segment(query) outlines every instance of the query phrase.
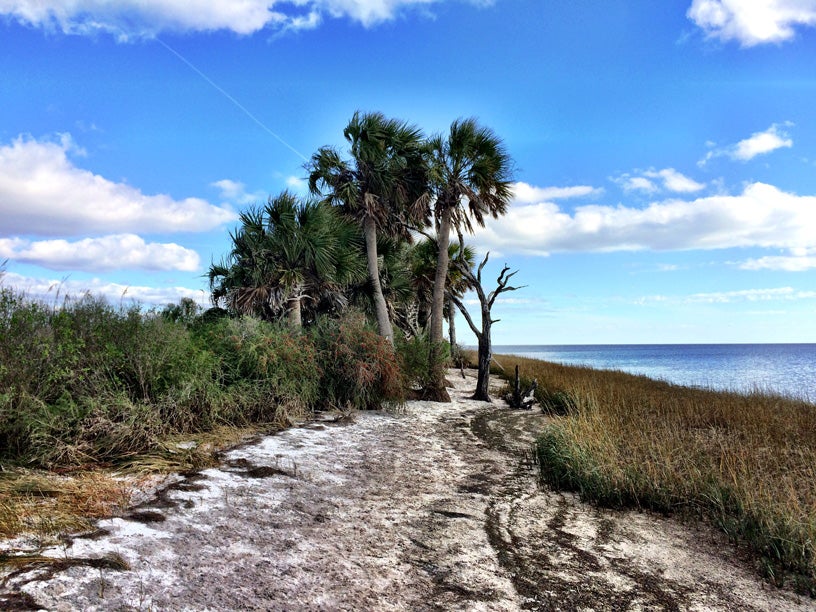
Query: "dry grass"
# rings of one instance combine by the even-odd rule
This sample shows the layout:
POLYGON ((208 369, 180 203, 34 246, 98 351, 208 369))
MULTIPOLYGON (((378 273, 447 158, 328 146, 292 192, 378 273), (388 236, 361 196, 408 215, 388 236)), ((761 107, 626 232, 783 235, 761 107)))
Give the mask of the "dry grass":
POLYGON ((761 571, 777 583, 790 582, 799 590, 816 595, 816 407, 803 401, 759 393, 741 394, 687 388, 623 373, 566 366, 502 355, 498 360, 505 366, 519 364, 522 378, 539 380, 539 400, 566 415, 557 418, 538 441, 543 477, 553 485, 578 491, 585 499, 609 506, 645 508, 710 519, 736 541, 747 544, 756 553, 761 571))
POLYGON ((47 539, 58 534, 80 531, 90 528, 92 520, 115 514, 128 504, 133 487, 138 485, 138 478, 127 481, 104 472, 86 472, 63 476, 46 472, 23 470, 14 470, 0 474, 0 535, 10 537, 24 533, 32 534, 42 539, 47 539))
POLYGON ((43 470, 13 469, 0 472, 0 537, 12 537, 23 534, 30 534, 45 542, 54 541, 58 535, 88 530, 93 527, 93 520, 118 515, 129 505, 134 492, 152 486, 158 475, 200 469, 217 464, 219 452, 245 442, 257 435, 281 428, 268 425, 256 425, 242 428, 221 426, 207 432, 165 439, 160 450, 153 453, 130 458, 118 466, 116 470, 99 468, 60 474, 43 470))

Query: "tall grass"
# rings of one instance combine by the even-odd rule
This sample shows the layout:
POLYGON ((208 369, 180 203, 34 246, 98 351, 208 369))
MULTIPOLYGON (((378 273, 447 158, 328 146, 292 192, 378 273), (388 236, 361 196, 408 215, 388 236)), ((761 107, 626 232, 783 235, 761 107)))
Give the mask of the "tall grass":
POLYGON ((121 463, 160 446, 162 440, 183 433, 207 431, 221 425, 243 426, 258 422, 281 426, 311 410, 330 406, 368 408, 404 398, 399 358, 358 316, 324 323, 308 333, 253 319, 197 316, 168 309, 164 313, 133 308, 115 308, 103 300, 89 296, 48 305, 11 289, 0 287, 0 464, 45 468, 121 463))
POLYGON ((534 360, 506 356, 498 358, 504 365, 519 363, 522 377, 539 381, 538 399, 546 409, 559 413, 537 442, 542 478, 556 487, 577 491, 584 499, 611 507, 634 507, 709 519, 737 542, 746 544, 755 552, 761 571, 777 583, 790 582, 798 589, 816 596, 816 406, 803 401, 762 393, 743 394, 687 388, 624 373, 558 365, 534 360))

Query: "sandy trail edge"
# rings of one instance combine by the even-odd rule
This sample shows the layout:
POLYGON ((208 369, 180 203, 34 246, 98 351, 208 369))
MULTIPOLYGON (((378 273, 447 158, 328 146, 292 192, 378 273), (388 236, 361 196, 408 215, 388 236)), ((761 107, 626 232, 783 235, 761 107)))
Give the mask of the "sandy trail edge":
MULTIPOLYGON (((223 465, 177 481, 123 517, 102 521, 93 537, 79 537, 40 553, 67 561, 60 565, 1 575, 0 596, 23 609, 76 610, 581 610, 815 610, 815 601, 774 589, 759 580, 718 534, 642 513, 597 511, 570 496, 539 489, 528 446, 544 417, 468 400, 475 383, 451 371, 453 403, 409 402, 403 414, 362 413, 349 425, 317 423, 277 434, 227 453, 223 465), (75 560, 99 558, 116 554, 129 564, 127 570, 105 569, 75 560)), ((0 541, 0 553, 10 545, 0 541)))

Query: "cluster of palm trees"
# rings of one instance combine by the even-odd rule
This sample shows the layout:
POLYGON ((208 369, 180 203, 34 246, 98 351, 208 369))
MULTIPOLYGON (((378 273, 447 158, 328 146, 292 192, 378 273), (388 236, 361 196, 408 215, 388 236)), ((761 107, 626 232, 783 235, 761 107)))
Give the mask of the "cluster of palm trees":
MULTIPOLYGON (((225 261, 210 266, 209 277, 213 302, 234 312, 274 319, 285 317, 296 327, 314 320, 319 314, 339 312, 352 303, 372 314, 381 335, 393 343, 395 326, 405 335, 427 334, 431 351, 439 351, 443 341, 443 319, 448 319, 452 343, 456 345, 452 296, 461 296, 469 287, 467 278, 457 270, 473 264, 473 251, 449 240, 451 231, 472 232, 475 225, 483 226, 486 217, 505 213, 511 197, 512 161, 499 137, 473 119, 456 120, 448 133, 426 138, 419 128, 379 113, 356 113, 343 131, 349 149, 346 154, 330 146, 321 147, 306 164, 311 199, 300 199, 288 192, 270 198, 265 206, 242 213, 239 226, 231 235, 233 247, 225 261), (419 244, 412 244, 415 236, 425 236, 419 244), (458 259, 459 266, 450 266, 451 258, 458 259)), ((436 390, 444 394, 444 371, 433 373, 436 390)))

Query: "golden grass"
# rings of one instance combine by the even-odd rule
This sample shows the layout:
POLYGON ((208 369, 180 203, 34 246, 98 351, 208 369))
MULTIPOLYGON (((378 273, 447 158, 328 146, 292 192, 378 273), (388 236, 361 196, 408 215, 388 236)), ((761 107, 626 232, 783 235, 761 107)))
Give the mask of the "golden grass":
POLYGON ((58 534, 84 530, 90 527, 94 519, 110 516, 125 507, 129 501, 133 486, 138 486, 138 480, 124 481, 108 473, 98 472, 85 472, 64 476, 46 472, 25 470, 13 470, 0 474, 0 535, 10 537, 23 533, 29 533, 45 539, 58 534))
POLYGON ((816 406, 803 401, 760 393, 743 394, 687 388, 620 372, 565 366, 511 356, 499 356, 499 361, 508 369, 518 363, 522 379, 538 379, 541 399, 569 397, 568 415, 557 417, 538 442, 543 477, 553 485, 578 491, 585 499, 611 506, 632 506, 708 518, 736 540, 747 544, 756 552, 761 571, 778 583, 789 580, 799 589, 816 595, 816 406))
POLYGON ((135 491, 151 486, 156 475, 200 469, 218 464, 218 452, 242 443, 255 436, 280 428, 268 425, 256 425, 243 428, 220 426, 210 431, 166 439, 156 453, 132 457, 114 468, 99 468, 62 474, 43 470, 11 469, 0 471, 0 537, 12 537, 22 534, 32 534, 44 542, 52 542, 59 535, 91 529, 95 520, 117 515, 127 508, 135 491))

